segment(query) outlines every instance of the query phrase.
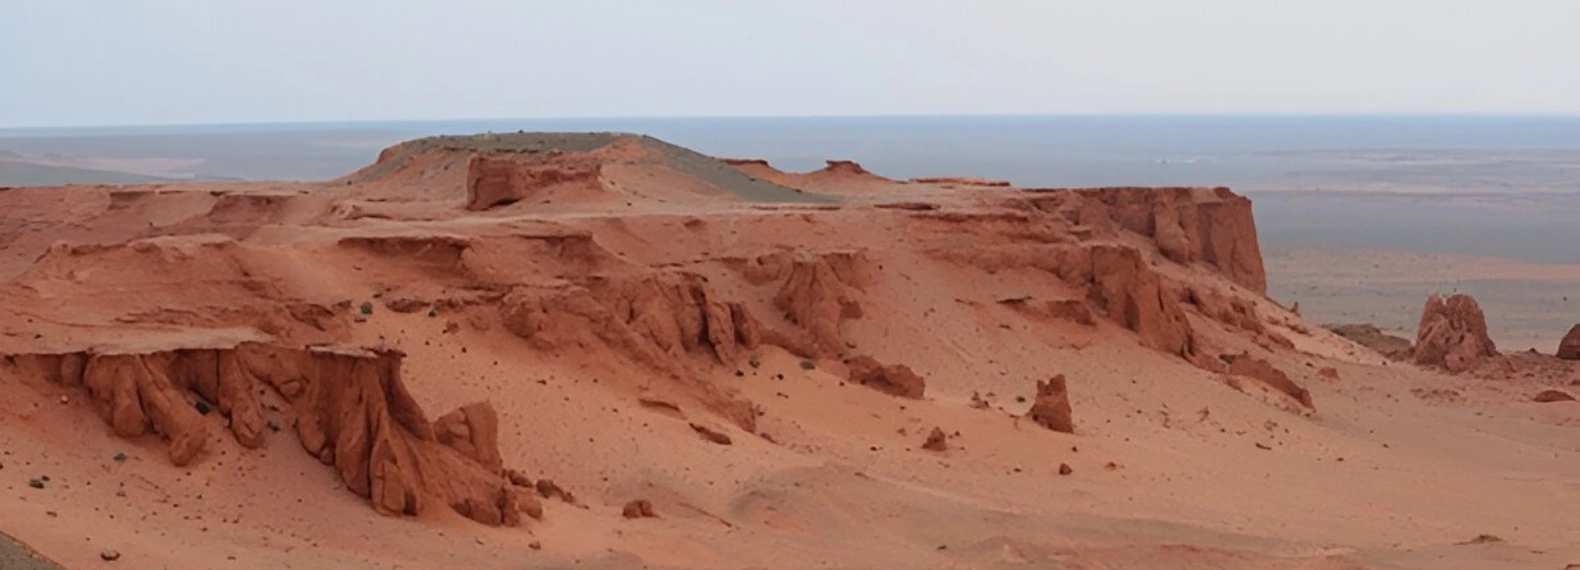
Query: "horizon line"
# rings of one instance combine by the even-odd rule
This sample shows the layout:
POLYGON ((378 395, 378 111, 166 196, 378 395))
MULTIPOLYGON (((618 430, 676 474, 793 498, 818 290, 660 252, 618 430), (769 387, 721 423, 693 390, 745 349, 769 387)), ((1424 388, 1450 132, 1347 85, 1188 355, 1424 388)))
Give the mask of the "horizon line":
POLYGON ((422 124, 440 123, 525 121, 554 122, 642 120, 694 121, 699 120, 807 120, 852 119, 1048 118, 1380 118, 1428 119, 1433 118, 1474 118, 1505 119, 1580 118, 1580 112, 1555 112, 1323 112, 1245 113, 1138 112, 1134 113, 935 113, 874 114, 696 115, 633 115, 526 117, 472 117, 405 119, 331 119, 170 123, 134 123, 16 126, 0 126, 0 133, 102 129, 174 129, 284 126, 422 124))

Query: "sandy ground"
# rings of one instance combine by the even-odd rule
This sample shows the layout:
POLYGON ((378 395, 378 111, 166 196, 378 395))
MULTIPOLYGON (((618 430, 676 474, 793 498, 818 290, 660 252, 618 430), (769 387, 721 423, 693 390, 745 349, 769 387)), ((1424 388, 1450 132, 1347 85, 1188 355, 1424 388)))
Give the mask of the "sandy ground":
POLYGON ((1580 265, 1526 262, 1514 259, 1447 254, 1341 248, 1277 247, 1266 251, 1271 296, 1288 305, 1299 301, 1305 318, 1318 323, 1373 323, 1402 337, 1413 338, 1424 299, 1430 294, 1462 292, 1474 295, 1487 312, 1493 338, 1504 351, 1534 349, 1551 353, 1568 329, 1580 321, 1580 265))
MULTIPOLYGON (((1 267, 0 353, 132 343, 155 334, 210 338, 226 327, 264 327, 286 300, 340 308, 324 331, 287 322, 268 333, 297 340, 401 347, 407 354, 401 378, 429 415, 486 398, 499 412, 499 449, 505 464, 573 491, 581 505, 546 499, 544 517, 515 528, 484 526, 440 508, 412 517, 379 516, 284 430, 253 451, 221 434, 195 464, 174 468, 159 437, 115 438, 78 389, 0 374, 0 529, 72 569, 107 567, 99 553, 112 548, 130 568, 1151 568, 1426 569, 1557 568, 1580 563, 1573 513, 1580 509, 1580 404, 1530 402, 1543 385, 1522 376, 1490 381, 1392 363, 1320 330, 1317 315, 1351 313, 1323 307, 1323 288, 1398 286, 1398 298, 1433 280, 1557 276, 1559 270, 1499 265, 1388 282, 1380 258, 1373 273, 1324 271, 1318 254, 1269 254, 1276 299, 1302 303, 1304 322, 1201 263, 1175 265, 1139 236, 1119 234, 1113 243, 1139 245, 1162 274, 1254 305, 1258 326, 1288 339, 1293 348, 1259 346, 1253 334, 1191 311, 1201 350, 1255 352, 1311 392, 1313 410, 1251 388, 1234 389, 1222 374, 1152 348, 1124 325, 1031 319, 1000 301, 1021 296, 1080 299, 1080 294, 1020 251, 1070 239, 1039 234, 985 203, 1014 190, 956 185, 907 185, 825 174, 788 176, 777 182, 811 194, 803 205, 720 198, 733 182, 673 182, 685 168, 650 165, 636 152, 605 171, 627 199, 558 200, 467 212, 463 160, 437 156, 416 170, 348 184, 149 188, 134 199, 123 188, 25 189, 0 193, 11 235, 1 267), (531 345, 478 307, 396 313, 384 301, 405 295, 431 299, 497 282, 538 284, 677 268, 703 275, 714 293, 748 304, 772 331, 795 328, 774 310, 776 287, 742 278, 735 261, 789 248, 817 252, 864 250, 875 277, 854 295, 863 314, 840 323, 847 350, 910 366, 928 382, 925 399, 902 399, 852 384, 838 358, 804 356, 769 342, 734 361, 684 361, 690 376, 678 381, 593 339, 547 347, 531 345), (1038 379, 1067 375, 1076 433, 1049 432, 1025 418, 1038 379), (346 248, 342 237, 461 236, 480 244, 452 258, 435 245, 387 251, 346 248), (731 424, 704 405, 703 385, 736 394, 759 407, 755 434, 731 424), (658 518, 623 519, 620 506, 637 497, 653 501, 658 518), (140 246, 45 254, 59 240, 140 246), (921 200, 948 216, 869 205, 921 200), (733 444, 717 445, 697 436, 691 422, 729 434, 733 444), (947 452, 920 449, 934 426, 949 434, 947 452), (678 402, 674 409, 641 405, 637 395, 658 393, 678 402), (543 236, 592 235, 593 250, 574 250, 566 238, 543 236), (300 192, 289 200, 225 198, 300 192)), ((1442 266, 1393 260, 1396 272, 1442 266)), ((1528 326, 1498 324, 1502 341, 1528 326)), ((1484 301, 1497 324, 1501 303, 1484 301)))

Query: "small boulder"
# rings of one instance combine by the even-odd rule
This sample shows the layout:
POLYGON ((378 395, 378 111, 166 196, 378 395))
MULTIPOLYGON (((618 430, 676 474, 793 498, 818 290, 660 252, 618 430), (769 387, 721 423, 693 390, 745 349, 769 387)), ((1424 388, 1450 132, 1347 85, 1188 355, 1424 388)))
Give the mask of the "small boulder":
POLYGON ((119 559, 121 555, 118 551, 114 550, 103 550, 100 554, 101 559, 105 561, 115 561, 119 559))
POLYGON ((947 440, 947 435, 940 427, 935 427, 927 437, 922 446, 923 449, 931 451, 947 451, 948 447, 947 440))
POLYGON ((421 299, 410 297, 393 297, 385 300, 385 306, 391 311, 404 314, 417 312, 428 307, 429 303, 421 299))
POLYGON ((1066 433, 1073 433, 1073 424, 1072 409, 1068 399, 1068 391, 1065 376, 1060 374, 1045 382, 1037 381, 1037 394, 1029 413, 1032 420, 1050 430, 1066 433))
POLYGON ((575 504, 575 499, 573 495, 557 486, 552 480, 546 479, 540 479, 535 485, 537 493, 543 498, 548 499, 557 498, 567 503, 575 504))
POLYGON ((925 394, 925 380, 905 365, 884 365, 869 356, 857 356, 844 361, 849 370, 849 381, 866 386, 884 393, 899 397, 914 399, 922 399, 925 394))
POLYGON ((1066 463, 1061 463, 1058 470, 1059 475, 1063 476, 1067 476, 1073 474, 1073 468, 1066 463))
POLYGON ((623 506, 622 512, 622 516, 627 519, 646 518, 655 518, 656 516, 653 506, 650 501, 643 499, 631 500, 623 506))
POLYGON ((509 469, 507 472, 507 477, 511 484, 518 487, 529 488, 533 488, 534 484, 532 480, 523 473, 514 469, 509 469))
POLYGON ((1576 401, 1575 397, 1565 392, 1558 390, 1549 389, 1541 392, 1534 396, 1533 401, 1541 403, 1546 403, 1570 401, 1576 401))
POLYGON ((728 435, 702 424, 696 423, 689 423, 690 427, 704 439, 713 443, 721 445, 732 445, 732 440, 728 435))

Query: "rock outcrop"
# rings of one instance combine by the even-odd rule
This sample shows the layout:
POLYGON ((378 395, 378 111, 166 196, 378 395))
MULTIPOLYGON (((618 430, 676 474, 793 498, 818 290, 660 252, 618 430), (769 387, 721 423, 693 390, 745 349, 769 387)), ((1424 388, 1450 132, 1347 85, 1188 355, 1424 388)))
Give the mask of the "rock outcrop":
POLYGON ((904 364, 884 365, 871 357, 863 355, 848 359, 844 362, 849 370, 849 381, 894 396, 913 399, 921 399, 925 397, 925 380, 904 364))
POLYGON ((1028 416, 1036 423, 1050 430, 1066 433, 1073 433, 1074 429, 1072 408, 1069 402, 1067 384, 1064 375, 1060 374, 1047 381, 1037 381, 1037 392, 1028 416))
POLYGON ((1430 296, 1423 310, 1412 358, 1417 364, 1438 367, 1453 373, 1463 372, 1474 368, 1487 359, 1499 356, 1495 344, 1489 337, 1484 313, 1472 297, 1465 294, 1456 294, 1444 299, 1437 295, 1430 296))
POLYGON ((1159 275, 1147 266, 1136 249, 1119 246, 1100 245, 1090 248, 1091 262, 1090 277, 1094 286, 1089 289, 1091 300, 1114 321, 1137 333, 1148 346, 1171 354, 1188 357, 1194 353, 1194 342, 1191 327, 1177 299, 1167 296, 1159 275))
POLYGON ((1295 383, 1288 375, 1264 359, 1253 357, 1247 354, 1223 356, 1228 366, 1226 372, 1231 375, 1252 379, 1268 386, 1290 397, 1308 408, 1315 407, 1309 391, 1295 383))
POLYGON ((718 363, 733 364, 762 343, 762 329, 757 320, 742 304, 719 299, 700 275, 681 272, 662 272, 626 277, 589 279, 580 283, 554 286, 524 286, 515 288, 501 300, 500 316, 504 327, 539 350, 591 350, 626 358, 638 365, 689 382, 700 402, 747 431, 755 432, 755 414, 750 404, 706 380, 700 380, 699 367, 718 363))
POLYGON ((1155 240, 1160 252, 1172 261, 1184 264, 1200 262, 1216 268, 1233 281, 1257 293, 1266 293, 1266 275, 1261 256, 1250 200, 1224 188, 1099 188, 1079 191, 1086 203, 1073 211, 1076 223, 1100 229, 1114 225, 1155 240))
POLYGON ((467 188, 467 210, 484 210, 533 198, 546 189, 562 185, 596 189, 601 175, 601 164, 593 160, 579 162, 563 158, 552 163, 535 164, 517 159, 480 155, 472 157, 468 165, 467 188))
POLYGON ((1569 360, 1580 360, 1580 324, 1575 324, 1560 341, 1556 354, 1558 358, 1569 360))
POLYGON ((1412 357, 1413 345, 1409 339, 1387 334, 1374 325, 1366 323, 1330 325, 1325 326, 1328 330, 1351 341, 1371 349, 1393 360, 1405 360, 1412 357))
POLYGON ((797 331, 783 331, 775 340, 789 350, 808 357, 837 356, 847 349, 842 326, 846 320, 862 318, 864 313, 858 297, 876 277, 865 252, 857 250, 819 253, 799 252, 777 252, 750 259, 728 260, 750 284, 761 285, 776 282, 780 284, 773 300, 774 306, 797 331))
POLYGON ((379 513, 416 515, 440 503, 471 519, 491 525, 519 525, 522 502, 504 475, 497 447, 497 420, 487 403, 471 404, 437 422, 445 435, 440 437, 400 380, 401 352, 323 346, 301 349, 246 342, 232 346, 149 351, 8 355, 3 362, 8 371, 87 391, 92 407, 123 438, 156 433, 169 441, 169 458, 175 465, 186 465, 203 455, 214 424, 198 411, 199 402, 212 402, 226 418, 237 441, 248 448, 262 445, 266 422, 259 393, 267 386, 289 402, 299 440, 308 453, 335 469, 348 490, 370 500, 379 513))

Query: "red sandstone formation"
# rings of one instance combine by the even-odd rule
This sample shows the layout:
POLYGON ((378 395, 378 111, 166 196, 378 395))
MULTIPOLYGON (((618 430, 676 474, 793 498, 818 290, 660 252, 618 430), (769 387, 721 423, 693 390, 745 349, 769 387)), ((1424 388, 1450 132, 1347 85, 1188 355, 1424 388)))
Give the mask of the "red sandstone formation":
POLYGON ((860 318, 863 312, 857 295, 873 280, 871 265, 861 250, 815 254, 804 252, 767 254, 750 260, 731 260, 749 283, 758 284, 781 282, 773 301, 774 306, 783 313, 786 320, 800 330, 798 335, 779 334, 787 348, 806 356, 836 356, 845 350, 843 324, 845 320, 860 318))
POLYGON ((545 189, 559 185, 573 185, 586 188, 596 188, 602 170, 598 163, 578 164, 563 161, 552 164, 529 164, 510 159, 480 155, 472 158, 468 166, 467 210, 482 210, 530 199, 545 189))
POLYGON ((855 179, 882 182, 894 182, 889 179, 870 172, 856 162, 848 160, 827 160, 824 168, 807 174, 806 176, 818 178, 832 178, 855 179))
POLYGON ((123 438, 156 433, 168 440, 170 461, 184 466, 203 454, 211 425, 195 408, 194 397, 214 403, 228 422, 237 441, 248 448, 263 445, 265 421, 258 389, 271 387, 292 404, 296 431, 305 450, 336 470, 350 491, 368 499, 380 513, 416 515, 438 503, 487 525, 516 525, 520 522, 521 500, 504 476, 497 446, 497 420, 487 403, 471 404, 437 422, 445 432, 440 437, 400 382, 400 352, 321 347, 293 349, 254 343, 242 343, 231 347, 178 349, 143 352, 82 352, 12 355, 5 360, 26 374, 68 387, 84 387, 95 410, 123 438))
POLYGON ((1580 360, 1580 324, 1575 324, 1561 340, 1556 353, 1557 357, 1568 360, 1580 360))
POLYGON ((863 355, 847 359, 845 363, 850 372, 848 378, 850 382, 869 387, 884 393, 899 397, 914 399, 922 399, 925 395, 925 380, 916 374, 907 366, 902 364, 890 365, 883 365, 871 357, 863 355))
POLYGON ((1091 277, 1095 285, 1091 290, 1092 299, 1111 319, 1136 332, 1148 346, 1171 354, 1189 357, 1194 353, 1192 330, 1177 300, 1166 296, 1159 276, 1148 267, 1135 249, 1116 246, 1101 245, 1091 248, 1091 277))
POLYGON ((1262 383, 1292 398, 1308 408, 1312 408, 1314 405, 1309 391, 1295 383, 1288 375, 1265 360, 1244 354, 1228 355, 1222 358, 1228 363, 1227 374, 1248 378, 1262 383))
POLYGON ((1237 283, 1257 293, 1266 293, 1266 279, 1249 200, 1223 188, 1103 188, 1079 191, 1087 199, 1073 215, 1075 223, 1101 228, 1116 224, 1120 227, 1153 239, 1164 256, 1178 263, 1202 262, 1217 268, 1237 283))
POLYGON ((1418 364, 1437 367, 1456 373, 1472 369, 1485 360, 1498 356, 1496 346, 1488 335, 1485 317, 1477 302, 1467 294, 1455 294, 1446 299, 1433 295, 1427 301, 1423 310, 1413 355, 1414 361, 1418 364))
POLYGON ((755 416, 750 403, 711 383, 699 379, 692 369, 710 362, 734 363, 763 340, 759 323, 742 304, 718 299, 701 276, 689 273, 668 272, 628 278, 594 279, 578 285, 516 287, 501 300, 500 315, 504 328, 541 350, 598 349, 630 360, 642 366, 689 382, 704 405, 746 430, 755 432, 755 416))
POLYGON ((1073 433, 1074 429, 1072 410, 1069 400, 1065 376, 1060 374, 1045 382, 1037 381, 1037 392, 1032 406, 1028 414, 1034 422, 1050 430, 1066 433, 1073 433))

